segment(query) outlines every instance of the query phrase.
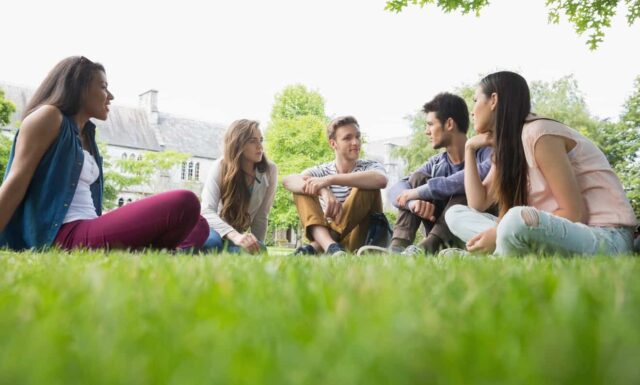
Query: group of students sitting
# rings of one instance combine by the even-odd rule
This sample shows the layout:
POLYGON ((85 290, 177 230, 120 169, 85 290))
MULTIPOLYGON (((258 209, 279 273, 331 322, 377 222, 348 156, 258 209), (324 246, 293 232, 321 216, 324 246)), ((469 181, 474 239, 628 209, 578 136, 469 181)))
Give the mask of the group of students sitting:
MULTIPOLYGON (((462 246, 468 251, 509 255, 536 253, 573 255, 624 254, 632 253, 637 220, 620 182, 601 151, 591 141, 560 122, 532 114, 528 84, 519 74, 501 71, 484 77, 477 86, 472 113, 476 135, 468 139, 469 113, 463 98, 443 92, 424 105, 426 132, 434 149, 446 150, 428 159, 420 168, 388 189, 388 198, 399 211, 388 252, 434 254, 445 247, 462 246), (420 224, 424 225, 426 236, 418 245, 413 245, 420 224)), ((91 118, 106 120, 113 95, 109 92, 104 67, 83 57, 72 57, 62 60, 47 76, 28 104, 13 146, 0 192, 0 246, 16 250, 56 247, 63 249, 180 249, 258 253, 263 251, 268 219, 278 185, 278 167, 266 157, 258 122, 244 119, 233 122, 225 133, 223 157, 215 161, 203 187, 201 201, 189 190, 163 192, 102 214, 103 170, 91 118)), ((342 254, 364 249, 371 222, 383 214, 381 190, 387 187, 387 172, 379 162, 360 159, 361 133, 357 120, 349 115, 332 120, 327 129, 328 142, 335 154, 335 160, 283 178, 283 187, 291 192, 309 243, 298 248, 296 254, 342 254)))

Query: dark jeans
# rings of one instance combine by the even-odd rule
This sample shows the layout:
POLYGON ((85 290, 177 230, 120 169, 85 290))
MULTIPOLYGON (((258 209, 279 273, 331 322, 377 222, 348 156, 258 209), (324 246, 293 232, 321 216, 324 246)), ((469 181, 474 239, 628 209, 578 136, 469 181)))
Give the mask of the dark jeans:
MULTIPOLYGON (((425 240, 421 242, 421 246, 429 253, 435 253, 441 248, 446 246, 455 245, 459 243, 458 239, 451 233, 445 221, 444 213, 452 206, 458 204, 462 204, 466 205, 466 198, 463 194, 450 197, 447 201, 434 201, 436 222, 434 222, 424 219, 405 209, 399 209, 399 213, 394 227, 393 238, 403 240, 411 244, 414 242, 416 233, 421 223, 424 225, 426 236, 425 240)), ((404 184, 404 188, 397 185, 392 187, 393 192, 389 194, 389 199, 395 200, 401 191, 408 188, 415 188, 425 184, 429 179, 425 174, 419 173, 415 173, 407 180, 402 180, 397 184, 404 184)))

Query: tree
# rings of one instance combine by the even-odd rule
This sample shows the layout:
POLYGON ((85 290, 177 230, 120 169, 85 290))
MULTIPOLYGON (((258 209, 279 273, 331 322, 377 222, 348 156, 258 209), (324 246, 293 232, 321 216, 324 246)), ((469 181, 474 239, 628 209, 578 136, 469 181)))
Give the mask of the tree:
POLYGON ((8 161, 12 145, 12 140, 5 136, 4 134, 0 133, 0 184, 3 179, 8 161))
POLYGON ((306 116, 314 116, 326 119, 324 108, 324 98, 317 92, 308 90, 304 85, 296 84, 287 87, 280 93, 275 96, 275 101, 272 110, 271 117, 272 121, 287 119, 294 119, 306 116))
MULTIPOLYGON (((103 154, 104 184, 104 189, 103 206, 109 209, 117 206, 117 194, 122 191, 134 186, 140 186, 153 184, 153 175, 160 176, 188 159, 189 155, 170 150, 159 152, 145 152, 140 160, 134 159, 119 159, 112 163, 112 162, 106 151, 106 146, 101 145, 101 153, 103 154)), ((154 190, 158 190, 160 186, 152 186, 154 190)))
MULTIPOLYGON (((548 10, 548 22, 558 24, 563 13, 573 25, 578 36, 588 32, 587 44, 593 51, 604 39, 604 30, 610 26, 612 17, 616 14, 616 9, 623 0, 544 0, 548 10)), ((478 17, 481 10, 489 4, 489 0, 387 0, 385 9, 397 13, 401 11, 410 4, 423 6, 434 4, 445 12, 459 11, 464 15, 472 12, 478 17)), ((640 16, 640 0, 624 0, 627 10, 626 16, 628 25, 632 25, 640 16)))
POLYGON ((578 84, 573 75, 568 75, 552 82, 534 81, 530 83, 530 87, 532 106, 532 110, 537 114, 555 119, 585 134, 592 133, 599 124, 599 120, 591 115, 585 102, 583 93, 579 89, 578 84))
POLYGON ((635 211, 637 217, 640 217, 640 108, 640 75, 635 79, 634 86, 634 91, 625 102, 616 134, 612 141, 609 143, 611 148, 617 143, 621 152, 617 157, 621 160, 616 166, 616 170, 620 176, 629 198, 635 211))
MULTIPOLYGON (((298 173, 308 167, 324 162, 330 161, 333 157, 333 153, 327 142, 325 128, 328 122, 324 108, 324 100, 318 92, 309 90, 304 85, 293 85, 287 87, 280 93, 276 95, 271 116, 271 121, 266 131, 266 143, 267 155, 278 165, 279 173, 279 184, 284 176, 294 173, 298 173)), ((276 192, 273 209, 270 214, 269 221, 271 226, 298 228, 299 220, 296 208, 291 193, 280 187, 276 192)))
MULTIPOLYGON (((8 125, 10 122, 11 114, 15 113, 16 107, 11 101, 4 98, 4 92, 0 89, 0 127, 8 125)), ((0 177, 1 179, 4 175, 9 156, 11 151, 12 141, 0 132, 0 177)))

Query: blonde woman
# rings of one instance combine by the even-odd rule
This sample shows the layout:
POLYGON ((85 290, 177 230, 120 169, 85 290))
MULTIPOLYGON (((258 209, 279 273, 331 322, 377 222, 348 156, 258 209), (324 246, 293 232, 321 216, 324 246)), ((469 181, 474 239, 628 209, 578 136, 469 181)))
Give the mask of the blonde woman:
POLYGON ((277 181, 277 169, 275 164, 267 160, 264 152, 262 135, 257 121, 243 119, 232 122, 225 135, 223 157, 215 162, 206 180, 202 195, 202 214, 206 219, 210 228, 210 234, 204 246, 205 250, 222 251, 226 242, 228 252, 239 252, 258 253, 263 247, 267 227, 268 215, 273 203, 277 181))

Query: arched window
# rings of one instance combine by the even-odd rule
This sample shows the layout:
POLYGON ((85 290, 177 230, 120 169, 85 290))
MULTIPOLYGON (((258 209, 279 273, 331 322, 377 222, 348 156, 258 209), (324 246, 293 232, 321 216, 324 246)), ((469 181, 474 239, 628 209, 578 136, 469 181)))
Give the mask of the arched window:
POLYGON ((125 160, 127 159, 127 154, 125 151, 122 155, 122 159, 125 160))
POLYGON ((193 167, 194 165, 192 161, 190 161, 188 165, 188 180, 192 180, 193 178, 193 167))
POLYGON ((121 196, 118 200, 118 207, 122 207, 124 203, 124 200, 121 196))
POLYGON ((195 165, 194 175, 194 179, 197 181, 199 181, 199 162, 196 162, 195 165))
POLYGON ((183 162, 181 166, 181 180, 185 180, 186 179, 186 175, 187 163, 185 162, 183 162))
POLYGON ((136 157, 135 154, 131 153, 129 159, 131 160, 135 160, 136 157))

